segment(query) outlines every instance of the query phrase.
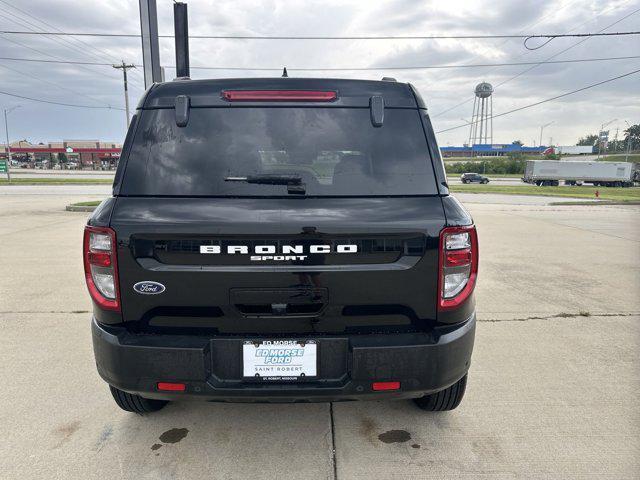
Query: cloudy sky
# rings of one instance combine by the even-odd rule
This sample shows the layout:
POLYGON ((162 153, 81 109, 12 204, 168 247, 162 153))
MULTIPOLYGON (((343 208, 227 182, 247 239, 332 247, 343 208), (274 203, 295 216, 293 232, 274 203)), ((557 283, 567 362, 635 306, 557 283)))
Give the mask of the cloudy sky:
MULTIPOLYGON (((640 1, 636 0, 472 0, 422 1, 414 0, 362 1, 188 0, 191 35, 321 35, 325 36, 402 35, 443 35, 565 33, 640 30, 640 1)), ((429 66, 543 61, 555 55, 554 60, 582 59, 640 55, 640 36, 556 39, 537 51, 527 51, 519 39, 372 41, 312 41, 190 40, 192 67, 323 68, 429 66)), ((21 106, 9 115, 11 141, 24 137, 34 142, 67 139, 123 140, 126 129, 123 109, 122 74, 111 67, 29 62, 0 59, 0 91, 55 102, 109 108, 77 108, 41 103, 0 94, 0 107, 21 106)), ((413 83, 424 96, 437 131, 463 124, 471 117, 474 84, 484 80, 495 84, 494 114, 503 112, 638 69, 639 59, 542 65, 520 75, 529 66, 410 70, 289 72, 291 76, 336 77, 378 79, 385 75, 413 83)), ((640 123, 640 73, 584 92, 494 120, 494 143, 504 143, 519 139, 528 144, 538 141, 541 124, 555 122, 544 131, 543 143, 574 144, 581 135, 597 132, 601 124, 617 118, 608 128, 624 130, 626 121, 640 123)), ((0 0, 0 30, 140 33, 137 0, 0 0)), ((124 59, 127 63, 142 64, 139 38, 56 37, 0 34, 0 57, 109 63, 124 59)), ((271 71, 191 70, 193 78, 279 75, 271 71)), ((160 34, 173 34, 172 0, 157 0, 160 34)), ((175 76, 173 39, 161 39, 161 59, 168 79, 175 76)), ((466 127, 437 135, 441 146, 463 144, 470 134, 466 127)), ((130 73, 130 100, 134 106, 143 92, 141 69, 130 73)))

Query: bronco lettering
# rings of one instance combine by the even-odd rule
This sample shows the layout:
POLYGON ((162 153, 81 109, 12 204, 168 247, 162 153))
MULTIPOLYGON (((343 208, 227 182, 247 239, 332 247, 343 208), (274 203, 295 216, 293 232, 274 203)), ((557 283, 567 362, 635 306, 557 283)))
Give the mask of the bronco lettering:
MULTIPOLYGON (((358 253, 358 246, 351 244, 339 244, 333 249, 331 245, 321 244, 319 245, 311 245, 307 247, 303 245, 284 245, 280 246, 280 252, 277 252, 277 245, 258 245, 253 247, 253 253, 257 255, 273 255, 277 253, 288 254, 300 254, 305 253, 305 249, 312 254, 345 253, 358 253)), ((200 245, 200 254, 221 254, 223 249, 218 245, 200 245)), ((226 247, 226 254, 249 254, 249 246, 236 246, 230 245, 226 247)), ((275 256, 273 260, 291 260, 296 258, 289 257, 275 256)), ((255 256, 251 256, 253 261, 255 256)))

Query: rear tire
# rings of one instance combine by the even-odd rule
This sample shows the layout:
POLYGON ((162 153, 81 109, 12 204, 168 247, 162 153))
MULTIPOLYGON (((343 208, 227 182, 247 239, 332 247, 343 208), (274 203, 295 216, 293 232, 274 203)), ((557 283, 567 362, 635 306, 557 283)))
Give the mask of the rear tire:
POLYGON ((459 405, 465 394, 467 379, 466 373, 458 382, 444 390, 415 399, 413 400, 419 408, 425 411, 433 411, 431 412, 453 410, 459 405))
POLYGON ((123 410, 129 412, 140 414, 140 415, 157 411, 163 408, 168 402, 163 400, 147 399, 135 394, 128 393, 118 389, 110 385, 109 387, 116 404, 123 410))

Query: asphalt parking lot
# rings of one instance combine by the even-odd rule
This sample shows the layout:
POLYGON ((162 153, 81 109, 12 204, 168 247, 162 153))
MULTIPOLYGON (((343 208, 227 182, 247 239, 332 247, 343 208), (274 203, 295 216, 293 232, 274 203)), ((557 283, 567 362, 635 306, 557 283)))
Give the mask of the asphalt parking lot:
POLYGON ((541 203, 492 203, 492 196, 475 195, 469 207, 479 228, 481 251, 476 344, 466 397, 457 411, 427 415, 406 401, 321 404, 245 405, 207 403, 176 403, 151 416, 142 417, 119 411, 94 368, 89 328, 90 304, 83 277, 81 255, 82 228, 87 214, 63 211, 66 203, 100 198, 102 190, 82 191, 82 198, 47 187, 48 195, 34 195, 30 188, 0 194, 0 376, 4 380, 0 397, 0 477, 10 479, 53 479, 302 478, 306 479, 405 478, 637 478, 640 474, 640 359, 640 206, 552 206, 541 203))

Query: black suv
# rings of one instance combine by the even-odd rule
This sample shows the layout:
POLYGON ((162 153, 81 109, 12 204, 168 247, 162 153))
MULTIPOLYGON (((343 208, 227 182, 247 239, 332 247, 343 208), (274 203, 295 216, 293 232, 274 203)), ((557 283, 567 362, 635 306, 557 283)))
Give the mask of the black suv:
POLYGON ((475 288, 478 266, 478 240, 471 217, 448 191, 443 164, 425 105, 412 85, 385 81, 274 78, 270 79, 182 80, 153 85, 141 100, 126 137, 111 196, 100 204, 89 220, 84 233, 84 260, 87 284, 93 303, 92 334, 97 367, 121 409, 141 413, 157 410, 169 401, 187 399, 256 402, 324 401, 413 397, 423 410, 453 410, 463 398, 475 335, 475 288))
POLYGON ((463 173, 460 178, 462 183, 466 184, 468 183, 472 183, 489 184, 489 178, 481 175, 477 173, 463 173))

